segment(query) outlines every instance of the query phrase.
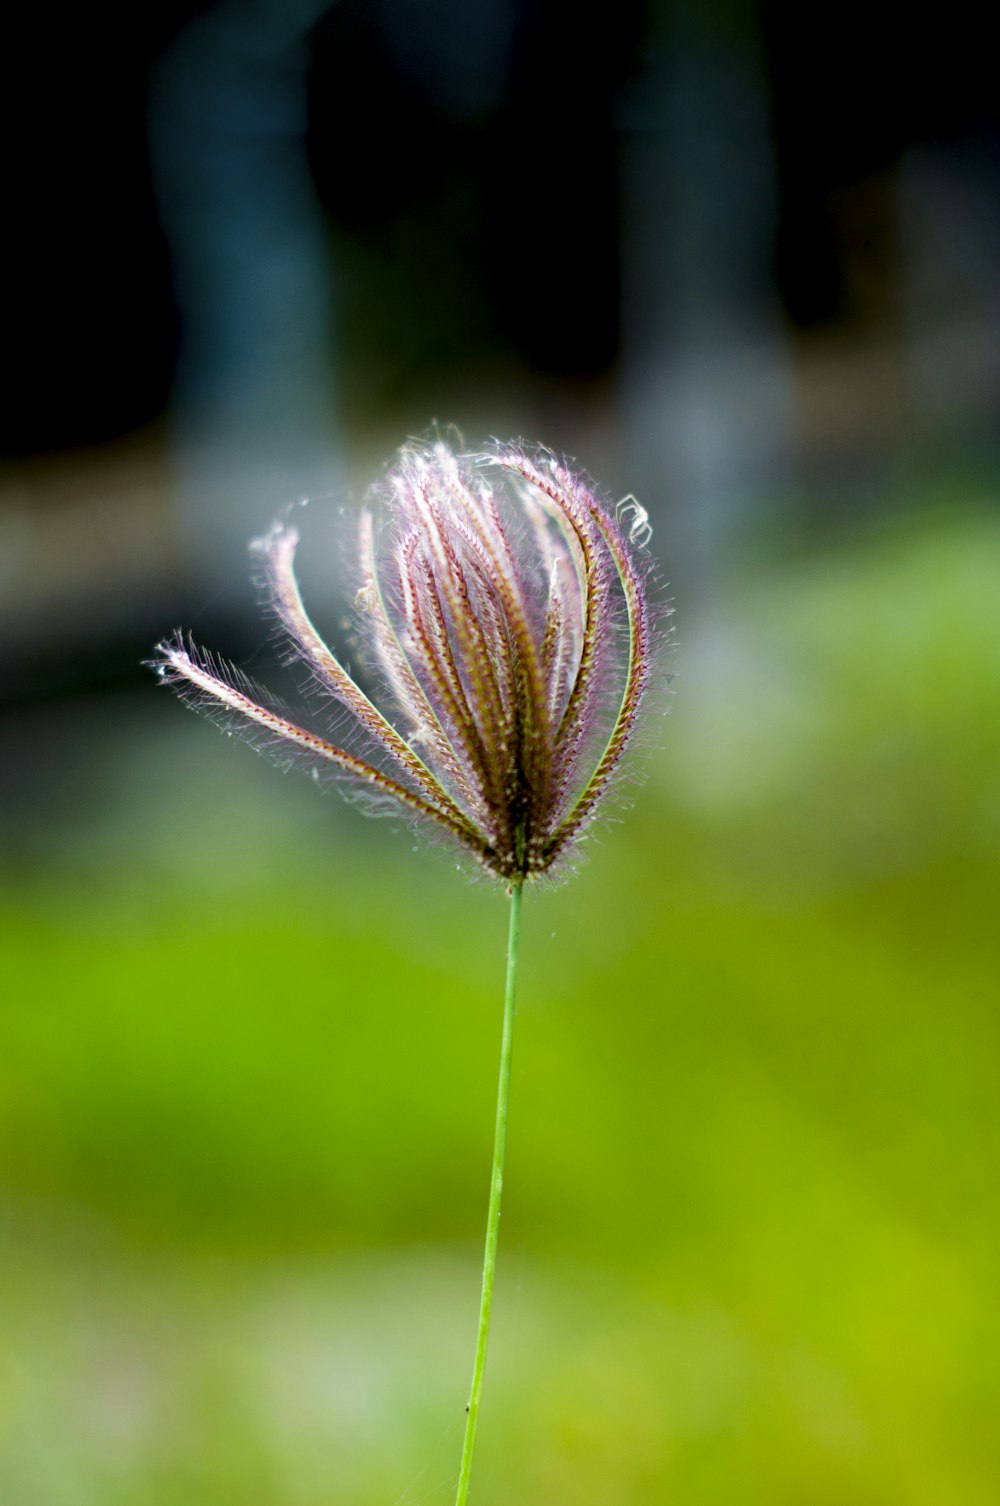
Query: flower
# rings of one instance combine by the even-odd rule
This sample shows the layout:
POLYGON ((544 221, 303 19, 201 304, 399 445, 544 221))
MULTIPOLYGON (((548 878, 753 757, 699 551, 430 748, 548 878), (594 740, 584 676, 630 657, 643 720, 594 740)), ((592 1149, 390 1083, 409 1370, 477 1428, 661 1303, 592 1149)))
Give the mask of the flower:
POLYGON ((319 635, 303 605, 293 566, 299 533, 285 521, 253 545, 265 564, 268 595, 293 652, 348 716, 351 747, 342 747, 291 721, 280 704, 234 669, 179 634, 158 644, 153 666, 163 680, 199 709, 281 753, 304 756, 315 772, 330 772, 457 840, 489 871, 512 884, 546 873, 571 850, 597 812, 632 737, 653 668, 654 638, 644 579, 632 551, 648 542, 648 516, 631 497, 614 514, 584 480, 547 452, 529 453, 513 443, 465 456, 438 442, 402 450, 382 489, 386 525, 377 533, 373 511, 363 512, 360 525, 361 584, 355 603, 360 636, 383 694, 371 698, 319 635), (630 513, 628 534, 619 524, 630 513))

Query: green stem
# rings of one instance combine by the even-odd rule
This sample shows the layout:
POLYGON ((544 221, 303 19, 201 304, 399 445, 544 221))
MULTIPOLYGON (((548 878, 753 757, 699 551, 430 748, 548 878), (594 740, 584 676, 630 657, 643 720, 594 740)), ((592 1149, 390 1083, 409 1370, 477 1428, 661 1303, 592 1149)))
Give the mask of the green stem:
POLYGON ((467 1502, 478 1423, 489 1334, 498 1241, 508 1109, 515 1002, 516 978, 519 946, 522 882, 516 879, 511 888, 506 983, 491 1185, 488 1213, 478 1331, 456 1504, 462 1506, 467 1502))

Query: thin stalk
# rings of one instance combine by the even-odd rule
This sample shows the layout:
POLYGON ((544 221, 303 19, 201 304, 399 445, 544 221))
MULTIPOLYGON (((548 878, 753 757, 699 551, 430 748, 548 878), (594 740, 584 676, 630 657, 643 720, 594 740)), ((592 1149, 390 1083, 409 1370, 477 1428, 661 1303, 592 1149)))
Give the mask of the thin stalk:
POLYGON ((475 1356, 456 1501, 456 1506, 465 1506, 468 1496, 478 1423, 490 1326, 499 1229, 507 1123, 520 929, 522 882, 516 879, 511 886, 505 997, 493 1158, 485 1247, 479 1320, 475 1356))

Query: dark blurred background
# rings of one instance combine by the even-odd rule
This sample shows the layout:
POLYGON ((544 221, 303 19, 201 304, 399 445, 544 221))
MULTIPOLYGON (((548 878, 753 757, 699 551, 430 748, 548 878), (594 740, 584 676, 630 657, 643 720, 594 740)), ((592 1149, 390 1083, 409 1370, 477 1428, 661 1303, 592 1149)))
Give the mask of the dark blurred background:
POLYGON ((222 4, 18 9, 5 21, 5 401, 0 410, 0 919, 5 999, 0 1014, 0 1497, 11 1506, 446 1503, 453 1491, 476 1306, 502 976, 503 901, 396 831, 279 774, 161 697, 141 661, 178 624, 267 680, 280 658, 251 585, 245 543, 295 499, 348 512, 405 437, 455 422, 470 443, 518 435, 573 456, 615 497, 640 496, 678 615, 672 718, 652 721, 631 817, 605 825, 573 883, 529 897, 504 1249, 477 1501, 578 1506, 737 1500, 770 1506, 982 1506, 997 1499, 997 985, 995 912, 1000 862, 1000 108, 982 9, 622 1, 593 19, 565 0, 222 0, 222 4))

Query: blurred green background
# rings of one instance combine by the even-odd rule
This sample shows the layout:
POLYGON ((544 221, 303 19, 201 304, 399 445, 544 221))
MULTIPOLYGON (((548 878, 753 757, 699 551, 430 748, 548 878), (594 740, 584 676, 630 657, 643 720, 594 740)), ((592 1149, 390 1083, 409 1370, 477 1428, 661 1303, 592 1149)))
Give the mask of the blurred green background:
POLYGON ((0 776, 0 1501, 9 1506, 442 1506, 453 1498, 475 1326, 494 1106, 506 919, 504 895, 391 820, 372 821, 183 712, 138 663, 175 624, 272 681, 280 658, 245 583, 245 540, 304 490, 348 508, 406 434, 453 418, 472 440, 518 432, 574 454, 616 495, 641 494, 679 624, 634 773, 567 883, 528 892, 498 1292, 473 1495, 476 1506, 991 1506, 1000 1496, 997 895, 1000 878, 997 100, 961 6, 896 67, 897 29, 849 6, 809 27, 793 6, 626 4, 595 25, 560 4, 249 6, 234 2, 49 24, 26 36, 14 333, 19 395, 5 416, 0 492, 0 776))
MULTIPOLYGON (((732 582, 720 642, 683 642, 674 715, 655 733, 632 813, 600 829, 573 881, 528 895, 503 1250, 476 1496, 487 1501, 685 1501, 985 1503, 995 1498, 998 1404, 996 931, 1000 661, 995 629, 1000 526, 972 497, 960 512, 932 507, 840 548, 757 562, 732 582)), ((151 694, 140 710, 112 695, 33 710, 25 728, 32 753, 55 768, 28 862, 5 877, 0 1166, 4 1188, 0 1475, 10 1502, 424 1502, 450 1499, 475 1315, 502 987, 503 894, 460 877, 444 853, 414 852, 406 831, 361 817, 151 694), (97 722, 102 758, 86 761, 97 722)))

